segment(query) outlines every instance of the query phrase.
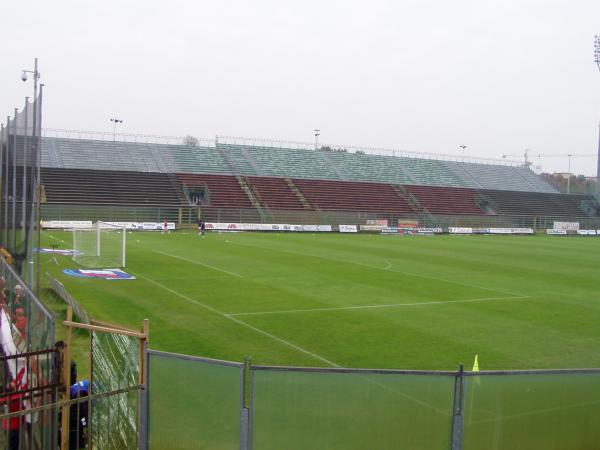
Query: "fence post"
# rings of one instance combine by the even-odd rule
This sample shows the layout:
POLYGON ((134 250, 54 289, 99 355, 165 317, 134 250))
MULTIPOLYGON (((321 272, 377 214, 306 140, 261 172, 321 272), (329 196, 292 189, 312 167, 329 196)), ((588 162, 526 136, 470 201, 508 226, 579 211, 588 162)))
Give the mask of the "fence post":
POLYGON ((465 386, 465 381, 463 375, 464 368, 462 362, 459 367, 459 370, 455 378, 453 407, 452 428, 452 437, 451 450, 462 450, 462 442, 464 423, 464 408, 465 386))
MULTIPOLYGON (((62 400, 69 400, 71 381, 71 358, 72 332, 72 326, 66 326, 66 330, 65 347, 63 355, 63 382, 66 387, 66 391, 62 395, 62 400)), ((69 413, 70 409, 68 405, 66 405, 61 408, 62 417, 61 418, 61 435, 60 450, 68 450, 69 428, 69 413)), ((68 322, 71 322, 73 314, 72 307, 68 304, 66 318, 68 322)))
POLYGON ((148 450, 149 420, 149 389, 150 385, 149 380, 149 361, 150 357, 148 352, 147 341, 142 341, 144 357, 143 373, 144 377, 144 381, 143 383, 144 387, 141 394, 140 409, 140 429, 139 433, 140 439, 140 450, 148 450))
MULTIPOLYGON (((246 401, 246 396, 247 374, 249 373, 251 362, 244 356, 244 363, 241 374, 241 397, 240 429, 240 450, 248 450, 251 448, 250 435, 250 410, 249 405, 246 401)), ((251 390, 248 394, 252 395, 251 390)))

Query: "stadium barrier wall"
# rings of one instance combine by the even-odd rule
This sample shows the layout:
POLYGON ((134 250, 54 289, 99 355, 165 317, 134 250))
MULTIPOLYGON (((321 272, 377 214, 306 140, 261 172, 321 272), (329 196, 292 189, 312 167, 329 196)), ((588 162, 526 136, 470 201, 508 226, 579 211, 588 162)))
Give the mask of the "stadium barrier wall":
POLYGON ((228 223, 272 223, 338 225, 345 224, 364 224, 369 220, 386 219, 390 224, 405 220, 417 220, 422 227, 518 228, 531 228, 539 230, 552 229, 555 221, 579 222, 582 229, 600 229, 600 218, 582 217, 546 216, 437 215, 425 214, 402 214, 390 212, 330 211, 309 211, 267 210, 263 218, 256 209, 203 208, 193 207, 141 207, 131 206, 42 204, 42 216, 44 220, 104 221, 109 222, 156 222, 161 223, 166 219, 179 225, 194 225, 201 217, 205 222, 228 223))
POLYGON ((146 426, 141 428, 148 434, 147 449, 160 450, 172 448, 269 449, 311 450, 317 448, 342 448, 346 449, 387 448, 418 450, 450 449, 454 450, 503 449, 526 448, 530 450, 573 448, 594 448, 600 440, 600 428, 594 425, 600 420, 600 369, 586 369, 466 372, 461 368, 457 371, 425 371, 312 368, 265 366, 208 359, 147 350, 148 372, 146 426))

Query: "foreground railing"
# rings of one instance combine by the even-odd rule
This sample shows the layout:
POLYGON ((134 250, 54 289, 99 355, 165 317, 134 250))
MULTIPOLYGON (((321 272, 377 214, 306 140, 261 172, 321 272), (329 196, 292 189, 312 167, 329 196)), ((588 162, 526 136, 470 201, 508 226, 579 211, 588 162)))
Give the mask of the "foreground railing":
POLYGON ((600 440, 600 427, 595 426, 600 419, 600 369, 463 372, 459 371, 412 371, 262 366, 192 357, 148 350, 147 354, 148 376, 146 392, 148 409, 146 428, 149 449, 187 448, 192 442, 196 448, 235 449, 363 449, 367 448, 424 450, 445 449, 459 450, 504 449, 595 448, 600 440))

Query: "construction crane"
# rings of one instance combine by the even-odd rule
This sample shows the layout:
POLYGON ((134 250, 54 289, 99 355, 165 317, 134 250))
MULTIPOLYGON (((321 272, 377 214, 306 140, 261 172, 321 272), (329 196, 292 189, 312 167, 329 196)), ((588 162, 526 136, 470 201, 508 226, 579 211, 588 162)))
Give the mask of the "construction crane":
MULTIPOLYGON (((596 157, 596 154, 578 154, 574 153, 566 154, 542 154, 540 153, 536 155, 539 159, 544 158, 568 158, 568 172, 569 176, 567 178, 567 194, 571 193, 570 192, 570 184, 571 162, 572 157, 596 157)), ((521 156, 524 157, 524 166, 529 167, 533 164, 529 159, 529 154, 531 150, 526 148, 523 155, 511 155, 507 154, 502 156, 502 158, 513 157, 517 157, 521 156)))

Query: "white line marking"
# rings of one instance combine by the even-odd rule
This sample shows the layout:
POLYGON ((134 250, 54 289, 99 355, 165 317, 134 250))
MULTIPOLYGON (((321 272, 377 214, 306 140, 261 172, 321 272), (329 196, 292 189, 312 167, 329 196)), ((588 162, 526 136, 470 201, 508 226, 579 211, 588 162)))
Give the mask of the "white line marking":
POLYGON ((513 296, 509 297, 493 297, 469 299, 438 301, 434 301, 410 303, 382 304, 378 305, 368 305, 341 307, 318 308, 287 310, 251 312, 229 313, 228 316, 239 316, 262 315, 278 314, 297 313, 309 312, 332 311, 354 310, 383 308, 406 307, 410 306, 433 305, 458 303, 479 302, 502 300, 523 300, 529 298, 529 296, 513 296))
POLYGON ((204 263, 190 259, 180 256, 171 254, 154 249, 150 249, 143 247, 145 250, 184 261, 193 264, 198 265, 233 276, 240 278, 244 277, 240 274, 233 272, 214 266, 204 263))
POLYGON ((181 298, 199 306, 205 309, 221 316, 236 323, 279 342, 296 350, 312 357, 332 367, 341 367, 341 366, 327 359, 307 350, 292 343, 276 336, 228 315, 210 306, 200 302, 188 296, 168 287, 163 284, 142 275, 129 270, 130 273, 151 283, 181 298))
MULTIPOLYGON (((134 275, 147 281, 177 296, 201 307, 207 310, 220 315, 238 324, 243 326, 292 348, 300 352, 310 356, 332 367, 341 368, 342 366, 336 363, 278 337, 246 323, 222 312, 208 305, 202 303, 186 295, 172 289, 156 281, 137 273, 130 272, 134 275)), ((446 415, 447 412, 407 394, 398 391, 378 381, 370 379, 366 379, 366 381, 378 386, 383 389, 405 398, 408 400, 437 412, 446 415)))
POLYGON ((260 248, 267 250, 276 251, 323 259, 343 264, 351 264, 378 270, 388 271, 409 276, 417 277, 439 281, 488 291, 495 292, 517 297, 523 297, 525 294, 516 293, 492 288, 480 286, 432 276, 416 273, 408 272, 375 266, 353 261, 345 260, 341 260, 320 255, 298 252, 293 250, 281 249, 246 243, 233 242, 238 245, 260 248))

